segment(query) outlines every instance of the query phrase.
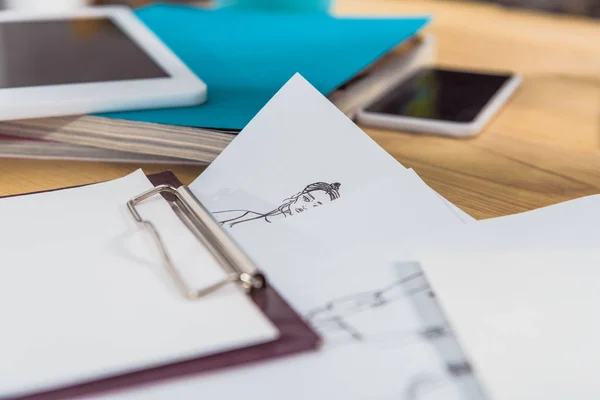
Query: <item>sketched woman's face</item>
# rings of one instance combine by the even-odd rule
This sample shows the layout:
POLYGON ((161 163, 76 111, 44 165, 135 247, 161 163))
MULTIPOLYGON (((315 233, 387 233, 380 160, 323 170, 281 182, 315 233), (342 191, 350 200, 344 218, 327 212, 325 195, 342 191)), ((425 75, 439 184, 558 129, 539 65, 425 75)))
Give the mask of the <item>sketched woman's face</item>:
POLYGON ((284 200, 278 207, 267 212, 260 212, 244 209, 214 211, 213 214, 217 216, 219 223, 226 226, 231 227, 245 222, 262 220, 270 223, 274 217, 281 216, 286 217, 298 214, 332 201, 340 197, 340 183, 336 182, 332 183, 320 182, 315 182, 308 185, 300 192, 284 200))
POLYGON ((306 211, 311 208, 318 207, 322 205, 326 202, 331 201, 330 197, 325 191, 319 190, 315 190, 317 191, 308 192, 301 194, 293 203, 290 208, 291 214, 297 214, 306 211))

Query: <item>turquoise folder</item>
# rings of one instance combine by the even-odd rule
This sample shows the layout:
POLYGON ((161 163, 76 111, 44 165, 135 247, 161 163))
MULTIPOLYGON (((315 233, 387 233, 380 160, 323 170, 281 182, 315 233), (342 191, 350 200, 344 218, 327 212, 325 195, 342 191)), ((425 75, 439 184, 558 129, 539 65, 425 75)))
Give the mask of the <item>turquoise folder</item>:
POLYGON ((397 45, 423 28, 429 18, 371 19, 337 18, 322 14, 298 13, 279 13, 232 9, 206 10, 179 6, 157 5, 137 10, 138 17, 208 85, 208 101, 200 106, 102 114, 107 117, 146 122, 209 128, 242 129, 290 77, 299 72, 323 94, 328 94, 397 45))

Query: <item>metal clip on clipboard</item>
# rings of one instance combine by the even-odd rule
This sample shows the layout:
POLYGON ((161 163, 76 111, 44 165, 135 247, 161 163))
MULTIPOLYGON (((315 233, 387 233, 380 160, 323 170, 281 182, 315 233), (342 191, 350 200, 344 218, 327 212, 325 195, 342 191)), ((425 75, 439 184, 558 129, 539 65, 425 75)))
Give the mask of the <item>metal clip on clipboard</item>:
POLYGON ((136 221, 146 227, 153 236, 161 253, 165 266, 177 285, 185 296, 190 299, 197 299, 211 293, 229 283, 237 283, 248 291, 263 288, 266 283, 264 276, 245 253, 230 237, 194 195, 187 186, 183 185, 177 188, 171 185, 164 184, 155 187, 129 200, 127 204, 130 211, 136 221), (199 289, 190 288, 172 261, 158 231, 152 222, 142 218, 136 209, 136 205, 149 198, 161 193, 169 193, 176 198, 171 204, 175 212, 182 221, 206 247, 228 274, 226 278, 212 285, 199 289))

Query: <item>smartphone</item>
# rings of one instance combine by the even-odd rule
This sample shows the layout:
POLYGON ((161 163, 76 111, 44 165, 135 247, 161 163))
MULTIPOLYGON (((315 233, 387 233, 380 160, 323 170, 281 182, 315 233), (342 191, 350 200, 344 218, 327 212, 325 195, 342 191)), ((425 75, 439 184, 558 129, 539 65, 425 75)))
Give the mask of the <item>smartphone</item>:
POLYGON ((505 103, 521 83, 521 76, 512 73, 502 74, 432 68, 422 68, 359 110, 357 114, 357 123, 373 127, 459 137, 467 137, 477 135, 505 103))

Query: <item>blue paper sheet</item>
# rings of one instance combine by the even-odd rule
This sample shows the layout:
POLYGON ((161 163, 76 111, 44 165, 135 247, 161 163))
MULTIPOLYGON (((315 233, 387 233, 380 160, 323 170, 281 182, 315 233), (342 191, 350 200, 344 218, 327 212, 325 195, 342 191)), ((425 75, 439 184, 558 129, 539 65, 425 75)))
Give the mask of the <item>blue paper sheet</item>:
POLYGON ((211 11, 178 6, 156 5, 137 11, 138 17, 174 51, 208 86, 208 101, 201 106, 102 114, 109 117, 137 121, 199 127, 242 129, 262 107, 297 71, 323 93, 328 94, 404 40, 414 35, 427 23, 428 18, 382 19, 361 19, 339 18, 321 14, 299 13, 274 13, 244 10, 224 9, 211 11))

